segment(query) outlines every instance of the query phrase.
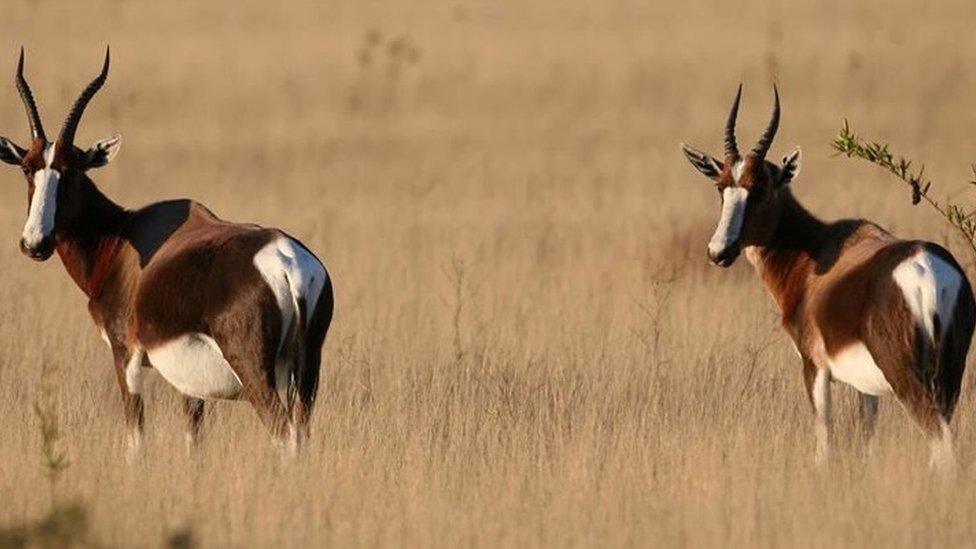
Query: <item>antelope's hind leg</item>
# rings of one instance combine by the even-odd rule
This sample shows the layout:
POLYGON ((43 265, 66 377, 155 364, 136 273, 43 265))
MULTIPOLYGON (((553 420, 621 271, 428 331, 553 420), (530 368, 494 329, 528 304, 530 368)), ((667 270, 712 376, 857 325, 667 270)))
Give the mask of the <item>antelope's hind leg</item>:
POLYGON ((949 423, 951 416, 951 409, 940 403, 937 396, 938 391, 931 386, 938 386, 940 380, 936 378, 929 383, 922 382, 923 372, 919 372, 914 349, 901 349, 883 343, 888 340, 881 339, 879 344, 869 339, 869 349, 883 371, 904 371, 912 374, 889 379, 893 393, 908 412, 922 431, 929 444, 929 466, 941 474, 951 473, 955 468, 955 457, 953 447, 953 438, 949 423))
POLYGON ((859 393, 859 430, 861 446, 861 450, 867 455, 872 454, 874 436, 876 428, 877 418, 879 407, 879 397, 872 395, 863 393, 859 393))
POLYGON ((331 322, 334 306, 331 283, 327 283, 314 309, 307 331, 307 337, 304 342, 303 349, 297 349, 297 353, 304 353, 304 361, 300 362, 296 377, 296 396, 291 411, 293 451, 297 452, 310 435, 310 423, 318 391, 323 347, 331 322))
POLYGON ((918 379, 909 379, 893 387, 895 394, 912 416, 916 423, 922 430, 929 444, 929 466, 936 471, 943 474, 951 473, 955 470, 956 464, 952 432, 949 426, 949 419, 942 414, 931 392, 918 379))
POLYGON ((289 427, 288 413, 277 392, 275 374, 280 328, 259 317, 250 322, 242 322, 232 319, 226 323, 217 323, 213 328, 213 336, 225 358, 243 385, 243 396, 250 402, 278 448, 285 448, 288 439, 289 427))

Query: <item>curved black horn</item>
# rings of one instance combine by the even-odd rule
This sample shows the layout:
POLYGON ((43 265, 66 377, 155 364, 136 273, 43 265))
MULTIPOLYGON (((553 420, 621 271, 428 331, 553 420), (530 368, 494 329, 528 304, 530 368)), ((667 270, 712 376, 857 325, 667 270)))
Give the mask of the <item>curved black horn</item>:
POLYGON ((770 121, 767 127, 752 152, 757 158, 765 158, 766 155, 775 137, 778 128, 780 115, 780 106, 778 94, 778 89, 774 83, 774 106, 770 121))
POLYGON ((741 98, 742 84, 740 84, 728 118, 725 130, 725 151, 726 155, 732 158, 739 158, 739 153, 736 140, 735 133, 736 120, 741 98))
POLYGON ((23 74, 24 61, 25 55, 23 46, 21 48, 15 81, 18 90, 26 109, 29 120, 31 130, 32 138, 46 140, 42 124, 35 101, 30 88, 23 74))
POLYGON ((66 119, 59 138, 59 143, 69 145, 73 145, 76 130, 81 118, 88 103, 103 85, 106 80, 109 68, 110 60, 110 54, 109 49, 107 46, 103 67, 100 74, 85 88, 73 106, 66 119))

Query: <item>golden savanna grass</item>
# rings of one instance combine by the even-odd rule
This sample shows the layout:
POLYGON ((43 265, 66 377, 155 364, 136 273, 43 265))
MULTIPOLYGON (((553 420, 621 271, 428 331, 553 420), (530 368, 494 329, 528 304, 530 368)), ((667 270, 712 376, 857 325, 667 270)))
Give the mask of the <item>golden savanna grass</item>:
POLYGON ((138 464, 124 465, 122 413, 109 355, 87 316, 85 300, 56 259, 39 266, 20 256, 15 246, 24 220, 25 184, 14 168, 0 175, 0 528, 38 519, 52 502, 41 467, 39 424, 33 409, 47 367, 69 462, 54 497, 84 502, 91 521, 90 539, 111 546, 158 546, 174 531, 188 530, 204 546, 863 546, 968 545, 976 535, 976 403, 968 375, 956 420, 961 473, 952 485, 936 485, 926 468, 926 446, 897 403, 884 400, 876 449, 869 459, 856 453, 853 392, 836 385, 839 457, 826 472, 812 468, 812 420, 798 365, 769 298, 744 260, 728 272, 705 266, 704 248, 719 208, 714 192, 677 151, 681 140, 718 153, 722 126, 736 84, 746 83, 739 135, 749 143, 767 120, 774 79, 783 95, 784 119, 773 154, 804 146, 803 167, 794 192, 823 217, 868 216, 901 235, 946 242, 948 230, 873 167, 831 158, 828 143, 845 117, 927 163, 935 195, 964 193, 969 162, 976 159, 976 18, 970 2, 651 2, 263 2, 71 2, 4 0, 0 9, 0 75, 0 133, 23 142, 27 125, 12 80, 18 46, 28 46, 28 74, 51 133, 111 43, 113 62, 109 83, 91 105, 78 135, 83 144, 121 131, 125 143, 117 160, 94 176, 107 195, 133 208, 160 198, 192 196, 227 218, 280 226, 303 240, 326 261, 338 296, 310 445, 296 462, 282 464, 248 404, 209 405, 202 450, 186 457, 177 393, 155 375, 148 376, 146 453, 138 464))

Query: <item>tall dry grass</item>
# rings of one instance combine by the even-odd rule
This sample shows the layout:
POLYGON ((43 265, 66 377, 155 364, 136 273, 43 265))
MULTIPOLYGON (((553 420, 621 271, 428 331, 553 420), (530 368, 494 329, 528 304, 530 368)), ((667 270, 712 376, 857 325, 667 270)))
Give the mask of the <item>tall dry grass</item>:
MULTIPOLYGON (((771 80, 779 82, 786 112, 774 153, 802 144, 805 164, 794 189, 801 199, 826 217, 869 216, 902 235, 944 241, 948 233, 928 212, 913 208, 871 167, 831 160, 828 144, 844 115, 927 162, 933 180, 963 182, 976 147, 973 11, 969 2, 712 3, 476 2, 300 2, 276 3, 4 0, 0 14, 0 72, 12 74, 18 46, 28 46, 28 72, 49 127, 55 126, 81 85, 96 72, 104 43, 113 45, 113 74, 80 129, 82 142, 122 132, 123 153, 95 178, 110 196, 131 207, 164 197, 193 196, 226 218, 282 226, 322 255, 334 276, 337 304, 311 443, 297 463, 282 465, 246 403, 210 405, 202 451, 185 457, 176 392, 154 375, 148 385, 145 459, 131 467, 123 463, 121 411, 109 356, 86 316, 84 300, 56 260, 34 265, 15 251, 24 216, 24 185, 15 169, 0 173, 0 263, 0 526, 34 521, 50 508, 33 409, 45 366, 57 372, 55 397, 69 464, 58 484, 63 498, 86 502, 92 541, 118 546, 152 546, 180 531, 207 546, 672 546, 968 545, 975 537, 976 496, 972 377, 968 377, 956 421, 962 474, 952 486, 933 486, 922 440, 897 404, 884 400, 876 451, 865 459, 853 448, 853 394, 839 385, 839 458, 827 472, 812 468, 812 422, 795 359, 769 300, 745 262, 726 272, 704 267, 704 244, 718 211, 715 195, 676 151, 681 139, 715 151, 734 85, 746 82, 740 136, 753 138, 768 116, 771 80)), ((0 131, 23 141, 27 128, 12 84, 0 103, 0 131)))

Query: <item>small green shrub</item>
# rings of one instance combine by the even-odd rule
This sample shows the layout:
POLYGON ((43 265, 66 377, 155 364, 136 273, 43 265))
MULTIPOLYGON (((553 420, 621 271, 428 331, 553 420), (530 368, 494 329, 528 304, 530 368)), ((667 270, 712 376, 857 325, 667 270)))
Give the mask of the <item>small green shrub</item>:
MULTIPOLYGON (((910 190, 913 205, 924 202, 937 212, 965 243, 974 260, 976 260, 976 208, 968 207, 954 202, 948 198, 940 202, 928 195, 933 183, 924 176, 924 165, 919 165, 917 171, 913 166, 913 161, 902 156, 891 153, 887 143, 863 140, 851 129, 849 122, 845 118, 844 125, 832 143, 832 147, 838 154, 842 154, 849 158, 860 158, 884 169, 906 184, 910 190)), ((976 164, 971 167, 976 178, 976 164)), ((968 183, 976 185, 976 179, 968 183)))

